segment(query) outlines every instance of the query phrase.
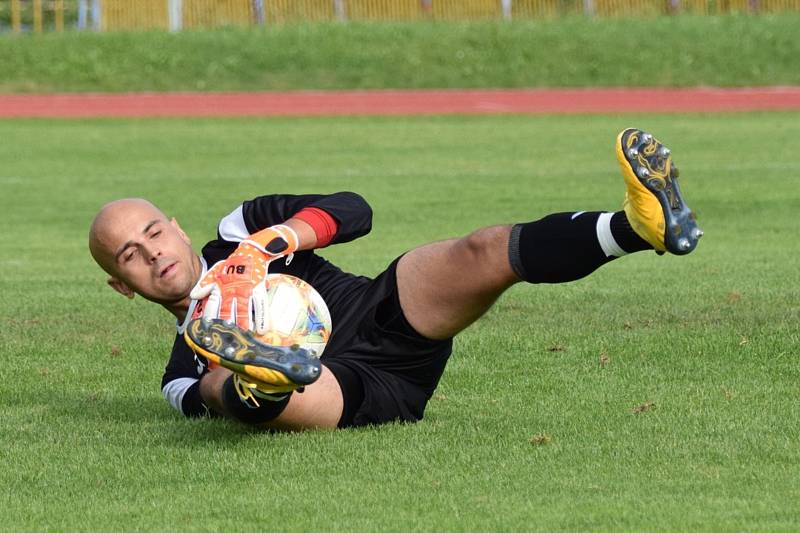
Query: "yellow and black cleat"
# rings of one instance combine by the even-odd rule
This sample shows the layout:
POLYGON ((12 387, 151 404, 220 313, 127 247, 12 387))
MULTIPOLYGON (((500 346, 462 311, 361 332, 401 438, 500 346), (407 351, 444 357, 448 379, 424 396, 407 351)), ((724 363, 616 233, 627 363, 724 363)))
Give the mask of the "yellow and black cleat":
POLYGON ((637 129, 630 128, 620 132, 616 142, 616 155, 621 167, 627 190, 623 207, 629 222, 634 231, 661 253, 666 252, 681 255, 687 254, 694 250, 703 232, 698 228, 695 215, 686 204, 682 197, 678 182, 679 171, 673 162, 670 150, 650 134, 637 129))
POLYGON ((257 340, 251 332, 243 330, 234 324, 218 319, 197 318, 190 322, 184 334, 185 341, 196 353, 217 364, 264 385, 270 392, 289 391, 315 382, 321 374, 321 362, 310 351, 296 346, 288 347, 267 345, 257 340))

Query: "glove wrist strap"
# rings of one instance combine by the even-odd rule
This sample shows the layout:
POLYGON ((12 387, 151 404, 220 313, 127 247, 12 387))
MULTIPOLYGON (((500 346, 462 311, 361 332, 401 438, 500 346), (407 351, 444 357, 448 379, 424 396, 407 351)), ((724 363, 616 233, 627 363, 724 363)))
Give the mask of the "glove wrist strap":
POLYGON ((294 252, 298 247, 299 243, 299 239, 296 232, 290 227, 285 225, 275 225, 250 235, 244 242, 256 243, 258 248, 265 252, 267 245, 277 237, 281 238, 288 244, 286 254, 294 252))

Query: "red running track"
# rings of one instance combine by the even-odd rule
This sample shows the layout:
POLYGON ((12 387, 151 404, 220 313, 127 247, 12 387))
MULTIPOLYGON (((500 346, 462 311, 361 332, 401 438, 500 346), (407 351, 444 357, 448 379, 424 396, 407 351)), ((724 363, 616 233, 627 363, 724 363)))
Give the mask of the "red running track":
POLYGON ((285 116, 389 115, 442 114, 525 114, 643 113, 710 112, 800 109, 800 87, 777 87, 771 88, 723 89, 712 88, 694 89, 543 89, 521 90, 431 90, 319 91, 243 93, 171 93, 0 95, 0 118, 25 117, 60 118, 112 117, 204 117, 285 116))

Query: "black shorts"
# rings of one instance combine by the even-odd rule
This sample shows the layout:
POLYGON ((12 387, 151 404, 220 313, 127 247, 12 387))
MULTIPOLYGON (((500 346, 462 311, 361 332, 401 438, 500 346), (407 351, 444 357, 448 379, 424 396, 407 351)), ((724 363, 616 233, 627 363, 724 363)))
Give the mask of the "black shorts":
POLYGON ((427 339, 415 331, 406 319, 400 306, 396 276, 398 258, 379 276, 362 284, 347 298, 346 309, 337 309, 338 323, 333 323, 333 334, 322 357, 322 362, 337 378, 344 397, 344 412, 338 427, 360 426, 395 421, 417 421, 422 419, 425 408, 438 384, 452 350, 452 339, 440 341, 427 339))

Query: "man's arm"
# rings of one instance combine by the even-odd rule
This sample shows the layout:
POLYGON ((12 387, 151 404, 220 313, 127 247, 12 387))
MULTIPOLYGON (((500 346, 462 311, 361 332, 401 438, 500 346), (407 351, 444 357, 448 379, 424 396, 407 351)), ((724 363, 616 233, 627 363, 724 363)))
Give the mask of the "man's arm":
POLYGON ((202 315, 208 319, 235 320, 240 327, 263 333, 266 302, 266 280, 271 262, 288 255, 287 266, 295 251, 308 250, 354 239, 367 233, 371 227, 371 210, 363 198, 354 193, 343 192, 330 195, 278 195, 261 197, 243 204, 221 220, 218 229, 219 239, 207 244, 202 251, 204 257, 212 253, 214 248, 226 247, 233 242, 240 243, 234 252, 213 265, 193 288, 189 296, 196 300, 207 299, 202 315))
MULTIPOLYGON (((240 328, 264 333, 266 311, 266 282, 270 262, 297 251, 314 249, 334 243, 347 242, 367 233, 371 228, 372 208, 356 193, 343 192, 330 195, 277 195, 260 197, 244 203, 219 223, 219 239, 205 246, 203 253, 223 243, 241 242, 235 251, 214 265, 197 284, 189 296, 194 299, 208 298, 203 308, 203 318, 235 321, 240 328)), ((237 369, 236 379, 210 378, 199 397, 208 398, 206 405, 243 421, 260 424, 269 419, 271 427, 280 427, 284 422, 289 427, 334 427, 341 416, 342 396, 336 380, 326 371, 327 381, 313 387, 312 392, 284 395, 275 393, 286 391, 286 382, 276 389, 268 379, 260 385, 254 380, 247 381, 237 369), (252 396, 254 388, 267 397, 263 406, 252 396), (240 400, 254 404, 246 407, 240 400), (230 410, 243 408, 247 410, 240 412, 230 410), (302 394, 303 400, 296 399, 302 394)))
POLYGON ((325 242, 316 242, 311 247, 299 232, 301 250, 333 244, 348 242, 365 235, 371 231, 372 211, 369 205, 360 195, 350 192, 340 192, 329 195, 274 195, 262 196, 244 203, 221 220, 218 230, 219 238, 234 242, 241 241, 257 231, 278 224, 285 224, 297 231, 297 221, 305 222, 313 230, 316 237, 322 237, 325 242))
POLYGON ((205 361, 198 359, 186 343, 182 334, 178 334, 175 339, 169 360, 162 378, 162 394, 172 407, 187 417, 206 416, 217 411, 213 406, 204 402, 200 392, 200 380, 207 371, 205 361), (213 411, 209 413, 210 407, 213 411))

